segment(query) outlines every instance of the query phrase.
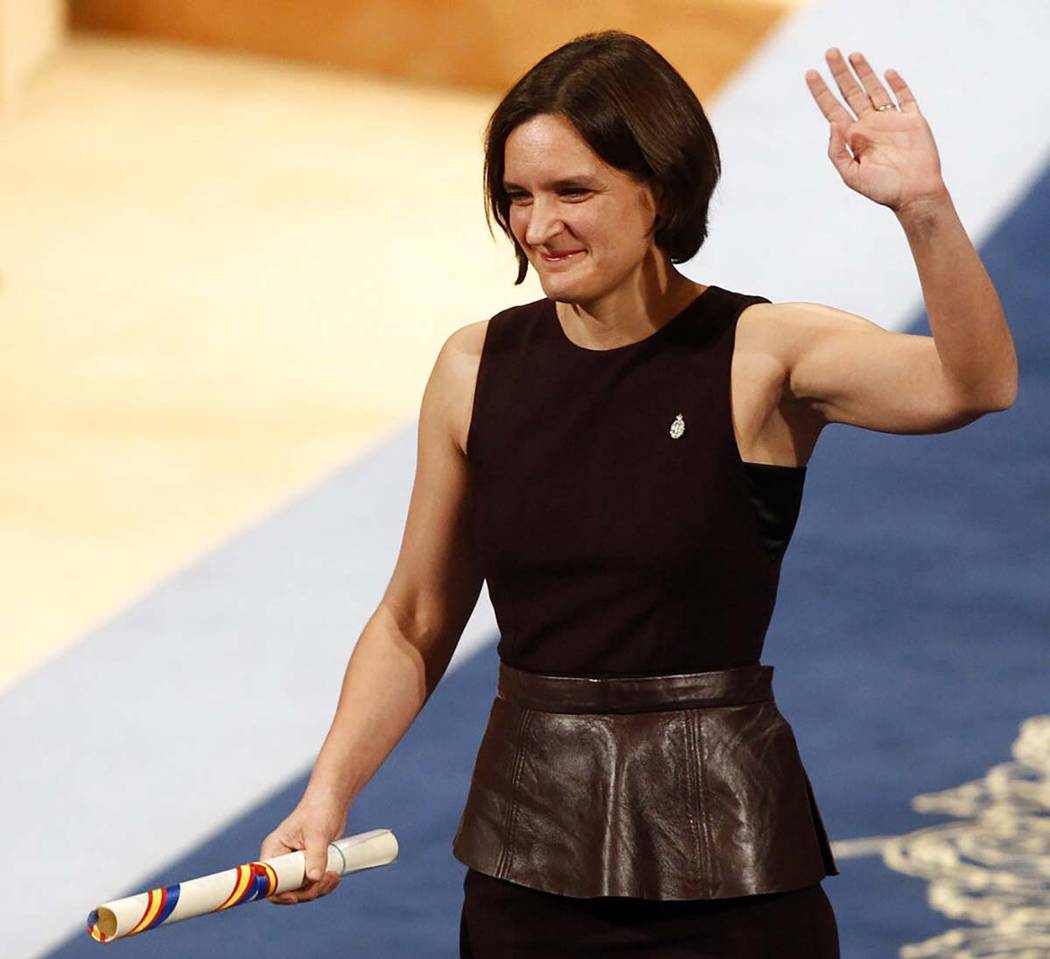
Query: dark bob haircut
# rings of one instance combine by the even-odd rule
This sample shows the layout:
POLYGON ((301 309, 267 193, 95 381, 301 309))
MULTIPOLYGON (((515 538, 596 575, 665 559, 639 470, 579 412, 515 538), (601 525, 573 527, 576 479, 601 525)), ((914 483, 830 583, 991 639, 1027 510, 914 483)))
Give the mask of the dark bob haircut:
POLYGON ((514 129, 538 114, 557 114, 568 120, 592 149, 605 163, 662 189, 665 215, 656 220, 654 242, 675 263, 685 262, 697 252, 707 237, 709 202, 721 172, 718 147, 707 116, 694 92, 665 58, 643 39, 618 30, 581 35, 543 58, 515 83, 491 115, 485 134, 484 178, 486 217, 491 233, 493 219, 514 244, 519 268, 515 286, 525 279, 529 261, 514 237, 509 224, 510 201, 503 186, 506 140, 514 129))

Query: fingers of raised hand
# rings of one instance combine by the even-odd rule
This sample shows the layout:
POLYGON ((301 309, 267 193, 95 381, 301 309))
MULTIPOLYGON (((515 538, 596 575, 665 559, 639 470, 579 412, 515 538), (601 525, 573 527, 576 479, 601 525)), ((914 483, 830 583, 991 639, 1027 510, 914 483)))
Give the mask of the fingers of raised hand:
POLYGON ((309 881, 301 888, 293 891, 285 892, 269 897, 269 901, 279 905, 286 905, 297 904, 310 901, 329 894, 340 884, 341 877, 332 870, 324 873, 321 879, 313 881, 309 881))
POLYGON ((853 122, 853 117, 843 106, 827 86, 819 72, 815 70, 808 70, 805 75, 806 82, 818 106, 827 120, 846 126, 853 122))
POLYGON ((874 109, 867 93, 858 83, 838 48, 834 47, 825 51, 825 58, 834 79, 846 101, 857 116, 874 109))
POLYGON ((880 81, 866 58, 860 52, 852 52, 849 57, 850 63, 863 85, 864 97, 867 102, 867 110, 886 107, 887 105, 896 107, 895 103, 880 81))
MULTIPOLYGON (((825 55, 828 65, 841 93, 857 118, 889 106, 897 106, 889 92, 884 87, 865 57, 859 52, 851 53, 848 64, 837 47, 827 49, 825 55), (851 65, 861 83, 857 82, 849 66, 851 65)), ((848 125, 855 119, 842 105, 838 99, 826 85, 817 70, 809 70, 805 77, 811 93, 827 119, 848 125)), ((903 111, 917 111, 917 104, 908 86, 895 70, 886 70, 887 80, 897 97, 903 111)))
POLYGON ((896 96, 902 112, 918 112, 919 108, 915 97, 907 84, 897 71, 891 68, 885 71, 885 75, 890 86, 896 96))

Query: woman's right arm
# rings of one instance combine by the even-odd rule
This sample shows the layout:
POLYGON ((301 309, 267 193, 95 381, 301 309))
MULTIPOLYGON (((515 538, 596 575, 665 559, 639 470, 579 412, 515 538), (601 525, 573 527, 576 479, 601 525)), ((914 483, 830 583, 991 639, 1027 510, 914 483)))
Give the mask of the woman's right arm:
POLYGON ((340 877, 325 870, 328 842, 343 835, 349 806, 408 729, 444 673, 478 597, 483 579, 470 534, 470 493, 465 444, 486 321, 461 328, 444 343, 425 388, 419 418, 416 473, 399 554, 386 591, 349 657, 333 722, 314 765, 306 790, 296 808, 262 843, 260 859, 305 849, 308 877, 317 874, 301 890, 272 897, 281 904, 309 901, 336 888, 340 877))

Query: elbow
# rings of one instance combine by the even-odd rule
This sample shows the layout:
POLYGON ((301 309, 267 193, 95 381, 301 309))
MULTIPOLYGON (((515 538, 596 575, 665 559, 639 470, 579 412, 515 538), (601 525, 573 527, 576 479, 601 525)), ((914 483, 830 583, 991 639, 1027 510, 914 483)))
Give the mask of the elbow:
POLYGON ((1016 402, 1016 388, 1011 392, 1003 395, 999 398, 994 403, 990 404, 986 412, 995 412, 1004 411, 1010 408, 1016 402))
POLYGON ((996 412, 1008 410, 1016 401, 1018 389, 1018 378, 1016 368, 1012 375, 999 382, 996 389, 984 398, 984 407, 983 412, 996 412))
POLYGON ((984 384, 979 388, 964 390, 954 390, 954 399, 952 404, 957 414, 962 417, 976 418, 987 413, 1005 411, 1015 404, 1018 390, 1018 378, 1015 370, 1012 374, 984 384))
POLYGON ((1007 370, 1004 375, 1000 376, 995 383, 996 388, 990 397, 989 412, 1003 411, 1010 408, 1016 401, 1018 391, 1019 369, 1016 352, 1011 345, 1007 370))
POLYGON ((1018 393, 1019 367, 1017 355, 1011 340, 1004 349, 989 350, 979 364, 974 356, 967 369, 951 368, 941 362, 941 384, 945 401, 961 415, 979 416, 987 413, 1007 410, 1014 405, 1018 393))
POLYGON ((1005 411, 1013 405, 1015 396, 1004 393, 999 394, 985 394, 969 398, 965 401, 957 404, 954 408, 955 416, 962 426, 990 413, 1005 411))
POLYGON ((379 608, 385 610, 399 638, 424 654, 440 642, 442 630, 433 617, 428 614, 419 601, 407 602, 387 595, 380 601, 379 608))

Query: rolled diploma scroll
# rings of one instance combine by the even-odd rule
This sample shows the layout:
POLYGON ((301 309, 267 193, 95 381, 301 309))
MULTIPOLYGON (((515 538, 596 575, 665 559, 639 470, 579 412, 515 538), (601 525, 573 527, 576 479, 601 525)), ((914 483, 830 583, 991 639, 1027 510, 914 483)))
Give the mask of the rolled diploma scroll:
MULTIPOLYGON (((93 910, 88 917, 88 931, 96 941, 107 942, 146 931, 160 926, 301 888, 305 883, 305 856, 301 850, 273 858, 249 863, 217 873, 105 903, 93 910)), ((339 839, 329 844, 327 870, 342 875, 391 863, 398 857, 398 842, 390 829, 376 829, 339 839)))

